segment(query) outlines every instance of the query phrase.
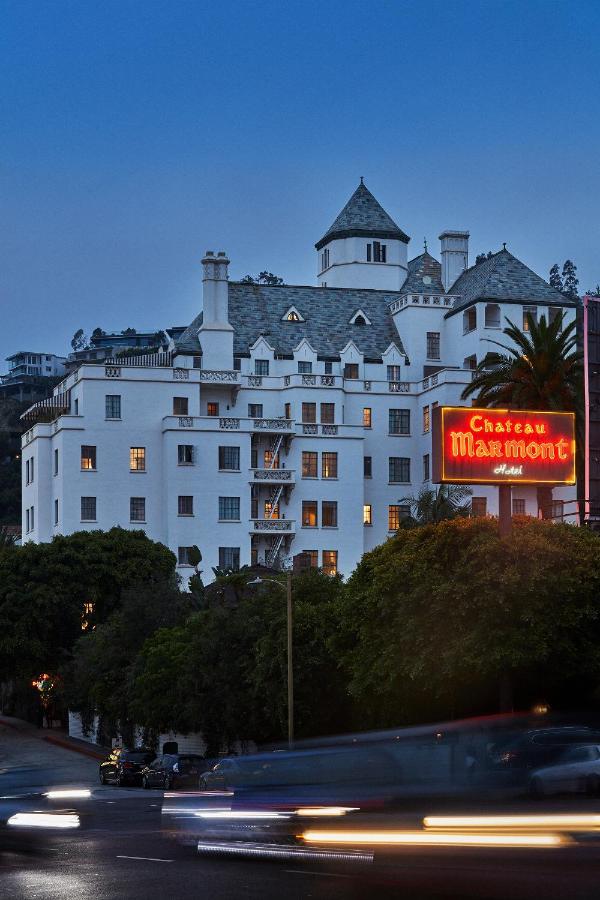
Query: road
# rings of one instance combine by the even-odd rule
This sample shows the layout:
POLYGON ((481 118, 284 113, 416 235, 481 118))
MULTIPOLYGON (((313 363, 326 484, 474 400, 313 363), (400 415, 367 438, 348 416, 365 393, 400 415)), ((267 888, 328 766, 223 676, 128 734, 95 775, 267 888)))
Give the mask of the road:
MULTIPOLYGON (((444 897, 528 900, 536 895, 545 900, 594 900, 599 896, 600 848, 595 843, 556 850, 457 851, 448 849, 431 854, 412 848, 386 862, 351 870, 346 864, 293 863, 199 858, 194 849, 179 846, 161 832, 162 792, 98 785, 97 762, 68 749, 49 745, 34 734, 23 734, 0 725, 0 791, 3 796, 15 792, 44 790, 65 785, 91 788, 91 798, 77 802, 83 827, 51 841, 43 853, 32 856, 3 855, 0 859, 0 896, 17 900, 176 900, 183 898, 272 900, 303 898, 330 900, 380 897, 437 900, 444 897)), ((600 802, 587 802, 586 811, 600 812, 600 802)), ((569 800, 562 808, 573 808, 569 800)))

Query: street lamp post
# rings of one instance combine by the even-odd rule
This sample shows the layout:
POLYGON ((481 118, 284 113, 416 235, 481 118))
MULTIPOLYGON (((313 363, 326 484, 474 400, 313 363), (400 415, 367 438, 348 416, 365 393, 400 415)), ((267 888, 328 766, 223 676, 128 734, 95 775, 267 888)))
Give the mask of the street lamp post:
POLYGON ((292 749, 294 741, 294 692, 293 669, 293 616, 292 593, 292 572, 288 571, 286 577, 286 583, 285 588, 281 582, 270 578, 262 578, 258 576, 253 580, 248 582, 248 586, 256 586, 268 582, 276 585, 280 588, 286 590, 287 610, 287 696, 288 718, 288 747, 292 749))

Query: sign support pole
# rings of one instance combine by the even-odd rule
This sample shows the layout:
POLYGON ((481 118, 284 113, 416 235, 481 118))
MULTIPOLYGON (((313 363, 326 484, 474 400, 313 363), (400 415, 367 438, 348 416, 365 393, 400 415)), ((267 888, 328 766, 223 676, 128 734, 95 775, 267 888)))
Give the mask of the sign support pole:
POLYGON ((512 488, 511 484, 501 484, 498 486, 499 504, 499 528, 501 537, 505 537, 510 534, 512 527, 512 488))

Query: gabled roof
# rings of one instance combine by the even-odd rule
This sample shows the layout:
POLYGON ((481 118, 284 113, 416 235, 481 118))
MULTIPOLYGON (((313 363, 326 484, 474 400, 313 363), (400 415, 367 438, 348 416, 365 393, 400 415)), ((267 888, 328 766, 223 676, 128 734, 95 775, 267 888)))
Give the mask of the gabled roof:
POLYGON ((507 250, 503 249, 490 257, 464 271, 449 289, 447 293, 462 295, 453 308, 447 315, 451 315, 458 310, 480 300, 507 302, 571 306, 578 304, 556 290, 507 250))
POLYGON ((385 239, 396 239, 408 243, 410 239, 396 224, 389 215, 381 206, 364 184, 361 178, 361 182, 343 209, 325 234, 315 245, 317 251, 333 239, 360 236, 385 239))
POLYGON ((408 273, 405 281, 401 288, 401 293, 430 294, 434 295, 445 293, 441 278, 441 264, 426 251, 408 262, 408 273))
MULTIPOLYGON (((229 282, 229 321, 234 330, 234 354, 245 355, 262 332, 277 354, 292 355, 302 338, 306 338, 319 356, 338 357, 341 351, 352 339, 366 358, 379 358, 393 341, 404 354, 401 341, 387 306, 399 297, 398 292, 374 290, 281 285, 276 286, 229 282), (369 327, 361 328, 349 324, 349 320, 360 307, 371 322, 369 327), (302 312, 305 322, 282 321, 282 317, 292 305, 302 312)), ((203 320, 200 313, 176 342, 176 348, 182 352, 201 353, 197 332, 203 320)))

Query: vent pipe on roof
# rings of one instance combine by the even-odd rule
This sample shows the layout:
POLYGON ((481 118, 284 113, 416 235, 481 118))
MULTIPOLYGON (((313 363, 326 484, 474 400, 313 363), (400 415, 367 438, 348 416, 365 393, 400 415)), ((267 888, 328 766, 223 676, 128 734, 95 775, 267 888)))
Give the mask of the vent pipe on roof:
POLYGON ((468 253, 469 231, 456 231, 446 230, 440 234, 441 248, 442 283, 446 292, 468 266, 468 253))

